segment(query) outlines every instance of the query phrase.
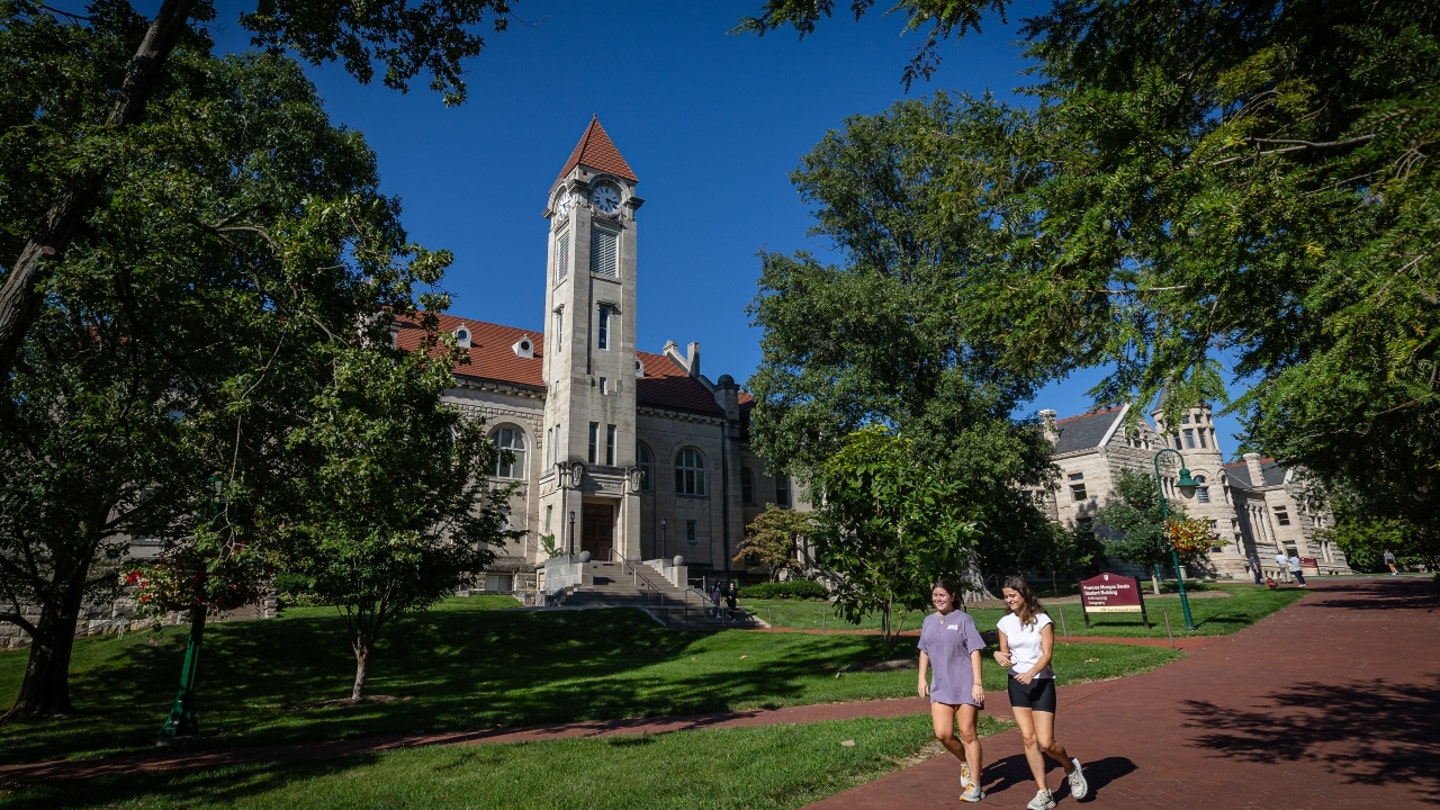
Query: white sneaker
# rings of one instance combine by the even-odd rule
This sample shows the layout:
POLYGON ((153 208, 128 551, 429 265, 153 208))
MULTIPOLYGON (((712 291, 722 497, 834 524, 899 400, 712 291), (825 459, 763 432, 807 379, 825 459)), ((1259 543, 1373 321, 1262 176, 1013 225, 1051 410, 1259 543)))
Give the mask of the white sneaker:
POLYGON ((1040 790, 1027 806, 1027 810, 1053 810, 1056 805, 1049 791, 1045 790, 1040 790))
POLYGON ((962 793, 958 799, 962 802, 968 802, 972 803, 981 801, 985 796, 984 792, 977 783, 971 782, 966 784, 962 793))
POLYGON ((1071 763, 1074 769, 1066 776, 1070 789, 1071 795, 1076 801, 1084 799, 1088 792, 1088 784, 1083 774, 1079 758, 1071 757, 1071 763))
POLYGON ((962 790, 972 783, 968 762, 962 761, 960 764, 960 779, 962 790))

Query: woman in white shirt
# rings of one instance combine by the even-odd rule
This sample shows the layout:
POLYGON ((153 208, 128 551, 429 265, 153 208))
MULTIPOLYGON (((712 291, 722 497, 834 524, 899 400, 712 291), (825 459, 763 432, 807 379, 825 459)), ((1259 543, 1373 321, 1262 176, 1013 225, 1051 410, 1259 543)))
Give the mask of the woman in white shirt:
POLYGON ((1053 670, 1050 666, 1054 642, 1053 623, 1024 578, 1012 575, 1003 582, 1002 595, 1009 612, 997 622, 999 649, 994 655, 996 662, 1009 670, 1008 691, 1013 714, 1021 732, 1027 761, 1038 788, 1037 794, 1027 806, 1028 810, 1050 810, 1056 806, 1046 782, 1044 755, 1048 755, 1064 767, 1072 796, 1077 800, 1083 799, 1089 791, 1078 759, 1070 756, 1054 735, 1055 712, 1057 704, 1053 670))

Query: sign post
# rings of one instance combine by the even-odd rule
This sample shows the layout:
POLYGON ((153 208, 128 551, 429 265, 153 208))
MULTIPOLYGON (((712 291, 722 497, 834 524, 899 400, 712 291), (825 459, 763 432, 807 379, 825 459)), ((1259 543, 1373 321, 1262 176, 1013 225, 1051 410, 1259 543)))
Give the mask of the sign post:
POLYGON ((1087 630, 1091 627, 1090 613, 1123 612, 1140 612, 1145 629, 1151 629, 1138 579, 1109 573, 1103 573, 1090 579, 1080 581, 1081 604, 1087 630))

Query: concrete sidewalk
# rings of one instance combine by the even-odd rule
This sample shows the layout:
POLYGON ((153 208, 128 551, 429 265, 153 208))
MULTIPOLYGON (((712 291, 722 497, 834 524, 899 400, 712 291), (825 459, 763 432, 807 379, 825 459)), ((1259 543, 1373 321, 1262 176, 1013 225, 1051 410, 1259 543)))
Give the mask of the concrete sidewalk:
MULTIPOLYGON (((1093 805, 1106 808, 1265 808, 1390 808, 1440 805, 1440 593, 1428 579, 1383 577, 1374 579, 1312 580, 1308 597, 1236 635, 1219 638, 1156 672, 1115 681, 1061 688, 1056 737, 1084 763, 1091 794, 1080 804, 1070 798, 1059 766, 1052 763, 1047 779, 1059 808, 1093 805)), ((957 762, 946 754, 809 806, 811 810, 862 810, 960 805, 957 762)), ((1035 792, 1017 730, 985 739, 984 801, 979 805, 1023 809, 1035 792)), ((991 695, 989 711, 1009 714, 1005 695, 991 695)))

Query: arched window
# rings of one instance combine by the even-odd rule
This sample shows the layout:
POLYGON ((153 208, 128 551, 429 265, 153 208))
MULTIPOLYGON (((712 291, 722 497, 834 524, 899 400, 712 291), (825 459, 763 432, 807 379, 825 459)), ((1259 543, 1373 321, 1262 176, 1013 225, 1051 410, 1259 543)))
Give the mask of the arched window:
POLYGON ((1202 504, 1210 502, 1209 488, 1207 484, 1207 479, 1203 474, 1193 477, 1197 484, 1196 494, 1197 502, 1202 504))
POLYGON ((518 478, 523 477, 525 469, 526 444, 523 434, 519 429, 512 427, 500 427, 492 433, 492 445, 500 451, 509 451, 508 458, 503 453, 496 460, 492 470, 493 476, 501 478, 518 478))
POLYGON ((642 492, 653 492, 653 461, 651 453, 648 447, 642 443, 637 442, 636 449, 636 464, 642 470, 641 487, 642 492))
POLYGON ((746 504, 755 504, 754 477, 752 470, 747 467, 742 467, 740 474, 742 497, 742 502, 746 504))
POLYGON ((675 463, 676 485, 676 495, 703 496, 707 495, 706 482, 706 472, 703 458, 697 449, 687 448, 682 450, 677 454, 675 463))

